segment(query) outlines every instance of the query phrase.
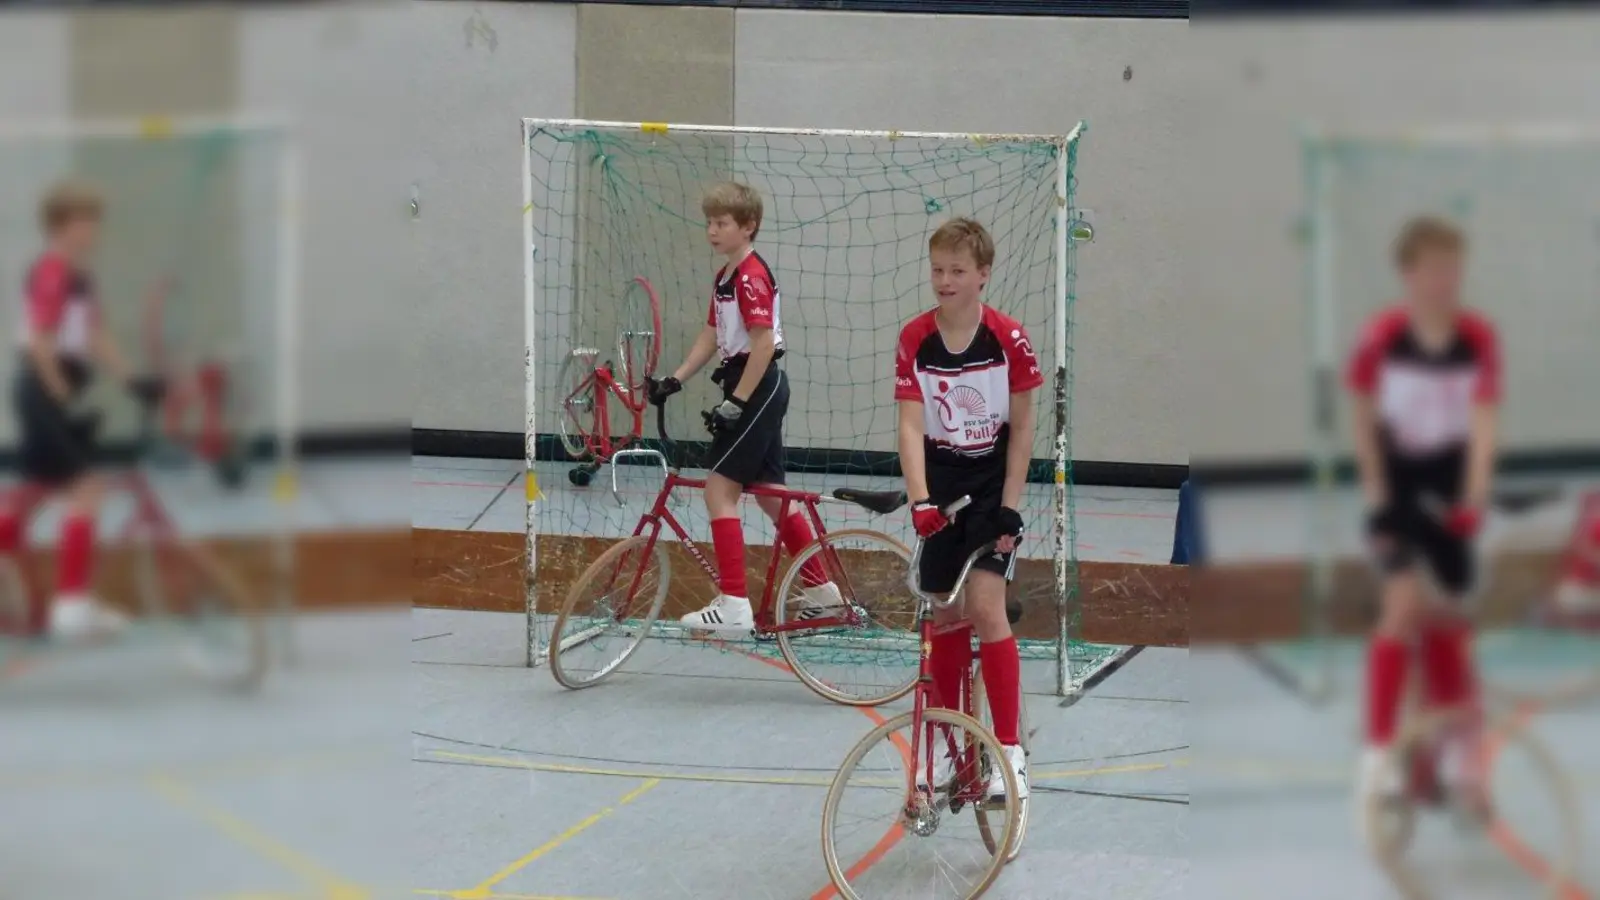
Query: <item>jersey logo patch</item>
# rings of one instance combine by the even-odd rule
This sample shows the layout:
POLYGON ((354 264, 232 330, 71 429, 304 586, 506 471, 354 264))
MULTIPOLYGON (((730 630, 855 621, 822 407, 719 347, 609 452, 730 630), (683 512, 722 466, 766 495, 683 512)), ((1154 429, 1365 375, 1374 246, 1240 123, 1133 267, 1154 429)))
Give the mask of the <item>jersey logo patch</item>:
POLYGON ((987 401, 982 391, 970 384, 959 383, 952 386, 950 382, 940 378, 936 383, 937 392, 932 397, 938 416, 939 422, 947 434, 959 436, 958 444, 965 445, 992 440, 999 431, 999 414, 989 412, 987 401))

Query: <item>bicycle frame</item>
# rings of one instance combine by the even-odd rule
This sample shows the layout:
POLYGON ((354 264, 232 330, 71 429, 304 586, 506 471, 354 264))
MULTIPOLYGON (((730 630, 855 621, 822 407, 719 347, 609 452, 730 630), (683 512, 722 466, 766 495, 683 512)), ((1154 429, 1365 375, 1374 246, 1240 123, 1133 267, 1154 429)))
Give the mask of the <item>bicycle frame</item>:
POLYGON ((591 412, 591 427, 584 430, 584 441, 589 454, 601 462, 610 461, 614 454, 636 443, 642 434, 645 403, 642 397, 635 398, 615 377, 609 363, 594 366, 575 391, 563 401, 564 410, 575 398, 592 391, 594 408, 591 412), (632 415, 632 426, 628 437, 614 442, 611 438, 608 394, 617 397, 632 415))
MULTIPOLYGON (((169 540, 177 534, 175 524, 160 502, 143 472, 135 467, 115 474, 111 480, 110 489, 130 492, 134 501, 134 510, 118 535, 118 541, 127 541, 142 533, 154 541, 169 540)), ((28 553, 27 540, 28 529, 38 509, 57 494, 55 490, 38 484, 25 482, 0 493, 0 508, 18 529, 16 547, 0 547, 0 553, 22 556, 28 553)), ((38 578, 31 578, 28 566, 20 566, 27 607, 22 628, 23 636, 38 636, 44 633, 47 625, 48 601, 47 593, 38 578)))
MULTIPOLYGON (((948 609, 958 602, 974 563, 992 547, 992 542, 969 555, 948 595, 943 601, 921 590, 919 576, 920 560, 927 540, 919 539, 913 552, 907 576, 907 586, 920 601, 918 619, 920 645, 919 672, 913 692, 913 721, 919 725, 912 730, 911 760, 927 768, 925 775, 929 784, 933 783, 933 756, 930 752, 924 761, 921 751, 924 739, 931 745, 934 741, 934 723, 923 720, 934 687, 931 668, 932 641, 935 634, 934 609, 948 609)), ((952 736, 947 733, 943 735, 950 758, 955 762, 957 787, 950 792, 951 804, 978 803, 987 801, 987 786, 979 777, 977 751, 975 746, 956 747, 952 736)), ((970 660, 963 670, 953 710, 973 716, 972 687, 972 667, 970 660)), ((942 510, 948 519, 971 503, 971 497, 963 496, 942 510)), ((908 774, 910 793, 917 792, 915 769, 908 774)))
MULTIPOLYGON (((631 536, 637 537, 650 532, 641 559, 649 560, 665 524, 714 584, 719 580, 716 568, 699 549, 670 509, 668 501, 675 488, 705 489, 708 480, 683 476, 677 468, 670 468, 650 510, 641 516, 631 536)), ((847 605, 845 614, 775 624, 773 606, 782 553, 781 540, 774 544, 766 569, 766 584, 760 605, 754 611, 754 628, 758 637, 769 638, 781 632, 818 630, 827 627, 860 627, 865 620, 854 604, 847 605)), ((774 497, 782 500, 778 521, 787 521, 794 503, 804 506, 816 539, 820 541, 828 534, 817 507, 822 503, 843 502, 819 493, 757 485, 743 488, 742 494, 758 497, 774 497)), ((849 589, 847 574, 830 546, 824 554, 825 566, 845 597, 855 597, 854 591, 849 589)), ((663 407, 658 406, 657 431, 664 448, 674 444, 666 432, 663 407)), ((634 596, 645 569, 643 565, 635 574, 627 596, 634 596)), ((640 449, 619 452, 661 456, 665 467, 665 455, 656 450, 640 449)), ((629 610, 625 606, 614 615, 618 621, 625 619, 629 610)))
MULTIPOLYGON (((641 517, 632 536, 650 533, 645 550, 646 559, 659 538, 664 525, 673 532, 692 557, 715 583, 718 579, 717 570, 694 543, 668 506, 668 498, 676 487, 704 489, 707 480, 686 477, 673 470, 667 478, 650 511, 641 517)), ((781 632, 811 630, 831 626, 859 627, 863 619, 852 605, 844 615, 781 623, 774 622, 774 598, 782 555, 780 543, 775 544, 766 568, 766 584, 759 607, 755 611, 755 629, 760 636, 770 636, 781 632)), ((832 501, 820 494, 773 487, 752 486, 744 489, 743 494, 759 497, 774 497, 782 500, 778 521, 787 521, 793 504, 804 506, 814 533, 821 539, 827 534, 818 509, 818 503, 832 501)), ((829 550, 826 565, 837 578, 844 578, 844 571, 829 550)), ((842 593, 846 585, 840 585, 842 593)))

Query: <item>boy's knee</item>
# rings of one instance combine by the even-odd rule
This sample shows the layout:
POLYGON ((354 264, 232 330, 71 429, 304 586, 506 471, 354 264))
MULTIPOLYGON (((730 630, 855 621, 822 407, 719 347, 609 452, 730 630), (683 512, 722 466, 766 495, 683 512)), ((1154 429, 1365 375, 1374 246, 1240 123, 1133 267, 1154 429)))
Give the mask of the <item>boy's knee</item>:
POLYGON ((1388 637, 1405 638, 1415 633, 1426 611, 1426 602, 1420 581, 1412 572, 1389 577, 1383 585, 1381 597, 1381 611, 1378 626, 1379 633, 1388 637))

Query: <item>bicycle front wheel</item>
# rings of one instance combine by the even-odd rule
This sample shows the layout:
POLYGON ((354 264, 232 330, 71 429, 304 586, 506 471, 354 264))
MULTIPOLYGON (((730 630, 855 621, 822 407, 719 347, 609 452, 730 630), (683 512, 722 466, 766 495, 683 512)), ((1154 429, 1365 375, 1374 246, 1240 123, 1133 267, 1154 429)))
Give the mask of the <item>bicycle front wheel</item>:
POLYGON ((918 728, 915 711, 907 712, 877 727, 852 749, 830 785, 823 810, 822 839, 825 862, 831 881, 845 900, 973 900, 986 892, 1006 863, 1004 855, 995 852, 985 834, 994 835, 993 846, 1009 846, 1014 839, 1020 810, 1014 779, 1000 746, 991 733, 969 715, 931 706, 922 712, 917 757, 912 759, 913 731, 918 728), (950 749, 957 749, 960 757, 952 782, 936 791, 914 786, 918 771, 932 783, 937 759, 950 749), (991 773, 1000 774, 1008 800, 995 804, 980 801, 991 773))
POLYGON ((548 657, 552 674, 563 687, 578 689, 594 686, 612 675, 643 643, 663 607, 670 580, 670 565, 664 544, 658 539, 652 546, 649 533, 625 538, 597 558, 572 586, 553 627, 548 657))
POLYGON ((778 589, 775 621, 780 625, 803 625, 810 620, 824 623, 817 626, 778 631, 777 642, 785 661, 805 685, 830 701, 853 706, 875 706, 903 697, 915 684, 920 656, 917 622, 918 599, 905 584, 911 554, 903 544, 878 531, 851 529, 823 534, 800 552, 790 565, 778 589), (834 620, 854 615, 856 625, 834 620))
MULTIPOLYGON (((993 732, 994 726, 991 706, 988 702, 987 687, 979 667, 972 683, 972 699, 971 704, 975 716, 985 729, 993 732)), ((1031 756, 1031 735, 1027 712, 1026 695, 1021 693, 1019 688, 1017 735, 1025 756, 1031 756)), ((1017 828, 1009 851, 1006 856, 1006 862, 1014 861, 1020 853, 1027 829, 1029 800, 1024 798, 1020 803, 1020 811, 1017 828)), ((985 842, 992 852, 998 845, 999 837, 988 826, 988 821, 981 821, 980 826, 985 842)))

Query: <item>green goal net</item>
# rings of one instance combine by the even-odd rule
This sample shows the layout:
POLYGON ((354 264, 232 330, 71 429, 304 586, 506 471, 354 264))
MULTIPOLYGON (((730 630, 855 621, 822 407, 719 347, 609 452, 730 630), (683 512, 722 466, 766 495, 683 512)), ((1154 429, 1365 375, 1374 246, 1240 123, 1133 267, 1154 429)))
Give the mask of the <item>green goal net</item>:
MULTIPOLYGON (((575 579, 606 547, 632 532, 663 482, 659 462, 635 456, 604 465, 608 452, 638 433, 643 447, 659 446, 655 407, 636 421, 625 397, 660 343, 654 370, 659 378, 676 369, 707 320, 713 278, 719 265, 706 241, 701 196, 719 180, 740 180, 759 191, 764 211, 754 246, 772 268, 779 292, 791 396, 784 431, 788 485, 827 493, 836 488, 900 489, 893 376, 896 339, 906 321, 935 305, 928 283, 927 240, 935 228, 952 217, 973 216, 993 234, 998 255, 983 299, 1027 327, 1046 381, 1035 394, 1037 427, 1023 509, 1026 532, 1013 591, 1025 608, 1018 630, 1025 658, 1056 662, 1059 690, 1069 693, 1115 652, 1076 640, 1079 604, 1071 470, 1071 351, 1079 129, 1068 136, 960 135, 755 129, 528 120, 524 124, 527 249, 529 517, 528 663, 537 666, 548 652, 550 623, 575 579), (611 363, 619 391, 586 391, 574 406, 574 389, 593 368, 611 363), (610 421, 599 425, 593 412, 603 403, 610 421)), ((700 414, 720 401, 706 368, 665 406, 668 457, 698 477, 709 438, 700 414)), ((916 636, 905 630, 864 641, 820 635, 799 651, 845 666, 862 654, 877 654, 879 665, 916 666, 916 636)), ((675 618, 710 601, 716 589, 692 557, 675 557, 659 638, 682 639, 675 618)), ((829 532, 855 527, 882 531, 910 546, 913 536, 906 511, 880 517, 853 506, 829 504, 820 509, 829 532)), ((752 502, 741 509, 750 559, 752 604, 759 604, 775 528, 752 502)), ((709 526, 698 492, 683 490, 672 511, 711 560, 709 526)), ((881 561, 891 583, 894 560, 881 561)), ((755 653, 777 652, 756 641, 755 653)))

